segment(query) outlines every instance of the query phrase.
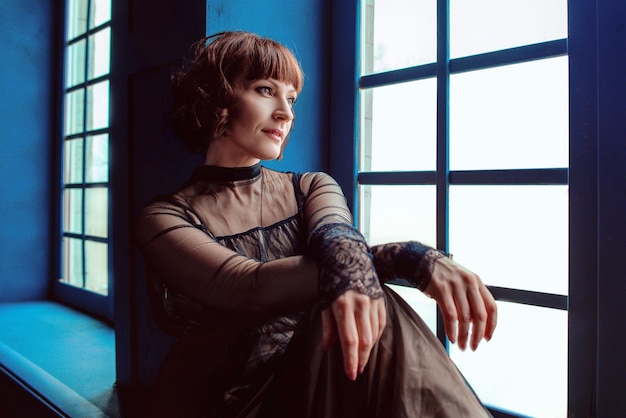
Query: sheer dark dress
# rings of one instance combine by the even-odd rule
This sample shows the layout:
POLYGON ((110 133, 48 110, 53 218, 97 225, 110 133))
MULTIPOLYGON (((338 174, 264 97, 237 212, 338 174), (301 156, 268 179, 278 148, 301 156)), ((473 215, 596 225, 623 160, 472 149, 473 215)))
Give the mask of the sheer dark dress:
MULTIPOLYGON (((143 209, 136 223, 136 240, 149 269, 149 290, 154 316, 163 331, 179 337, 161 366, 158 377, 143 408, 144 416, 187 417, 305 418, 310 417, 476 417, 489 416, 428 327, 398 295, 380 282, 401 274, 391 265, 383 264, 385 251, 369 249, 360 235, 351 225, 352 219, 339 185, 325 173, 281 173, 257 165, 244 168, 200 167, 178 192, 157 200, 143 209), (373 350, 365 370, 354 383, 346 378, 339 345, 324 353, 318 349, 321 339, 320 310, 348 288, 385 299, 388 319, 385 331, 373 350)), ((427 259, 424 249, 411 256, 416 264, 427 259)))

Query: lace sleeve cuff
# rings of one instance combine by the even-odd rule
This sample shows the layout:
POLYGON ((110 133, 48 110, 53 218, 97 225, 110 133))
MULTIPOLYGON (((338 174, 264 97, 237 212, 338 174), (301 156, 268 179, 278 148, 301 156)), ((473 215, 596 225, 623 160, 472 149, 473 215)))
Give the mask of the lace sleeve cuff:
POLYGON ((403 242, 379 245, 372 248, 372 252, 376 269, 379 276, 382 280, 386 281, 397 278, 402 278, 407 280, 422 291, 427 287, 430 282, 432 275, 435 261, 440 258, 448 256, 445 252, 427 246, 415 241, 403 242))
POLYGON ((326 307, 339 296, 350 289, 374 298, 382 297, 383 293, 372 262, 372 257, 364 238, 359 231, 350 225, 333 223, 324 225, 314 231, 309 238, 309 248, 316 260, 320 271, 319 284, 320 303, 326 307))

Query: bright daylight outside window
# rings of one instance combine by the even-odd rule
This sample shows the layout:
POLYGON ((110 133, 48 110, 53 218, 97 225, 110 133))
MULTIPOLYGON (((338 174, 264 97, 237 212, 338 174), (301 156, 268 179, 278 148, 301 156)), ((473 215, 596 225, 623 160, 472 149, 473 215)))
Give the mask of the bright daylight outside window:
POLYGON ((109 273, 108 268, 109 236, 109 125, 111 8, 111 0, 68 0, 66 17, 65 76, 63 146, 62 246, 62 271, 61 282, 104 295, 108 294, 109 273))
MULTIPOLYGON (((415 239, 452 252, 456 261, 477 272, 496 295, 506 294, 507 301, 499 300, 499 325, 492 342, 482 344, 476 353, 463 353, 452 345, 449 353, 483 401, 493 407, 539 417, 565 417, 567 412, 567 322, 566 300, 568 289, 568 101, 567 0, 361 0, 361 46, 359 170, 359 226, 370 243, 415 239), (549 295, 555 303, 544 303, 536 295, 549 295)), ((436 333, 436 304, 415 290, 394 285, 436 333)))

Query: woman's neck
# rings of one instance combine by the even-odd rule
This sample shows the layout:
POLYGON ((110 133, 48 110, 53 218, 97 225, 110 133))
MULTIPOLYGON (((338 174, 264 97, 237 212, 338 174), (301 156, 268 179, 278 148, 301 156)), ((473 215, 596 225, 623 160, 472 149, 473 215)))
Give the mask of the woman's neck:
POLYGON ((236 168, 237 167, 249 167, 259 163, 261 160, 243 152, 240 154, 236 153, 231 150, 225 151, 220 144, 220 139, 214 139, 205 154, 205 165, 236 168))

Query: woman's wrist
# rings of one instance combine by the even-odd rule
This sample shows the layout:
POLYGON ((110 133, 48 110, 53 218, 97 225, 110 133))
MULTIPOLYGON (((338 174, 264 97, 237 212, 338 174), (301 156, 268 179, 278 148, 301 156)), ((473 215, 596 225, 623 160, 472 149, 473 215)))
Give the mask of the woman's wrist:
POLYGON ((415 241, 407 241, 379 245, 372 247, 372 252, 377 272, 382 281, 386 281, 398 278, 406 279, 417 288, 422 291, 427 287, 430 282, 436 260, 442 257, 449 256, 444 252, 415 241))
POLYGON ((435 263, 438 259, 450 256, 446 253, 437 249, 432 248, 427 250, 420 262, 415 273, 413 280, 409 279, 416 287, 418 289, 423 292, 430 283, 434 269, 435 263))

